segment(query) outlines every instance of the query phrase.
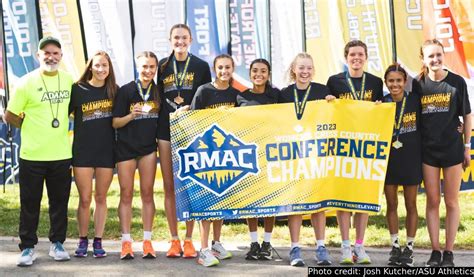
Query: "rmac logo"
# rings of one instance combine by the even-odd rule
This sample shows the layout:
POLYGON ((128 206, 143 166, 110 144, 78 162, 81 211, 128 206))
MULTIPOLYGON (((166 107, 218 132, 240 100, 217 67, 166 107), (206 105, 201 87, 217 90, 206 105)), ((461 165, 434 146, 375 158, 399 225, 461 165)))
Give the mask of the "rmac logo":
POLYGON ((225 132, 217 125, 213 125, 200 136, 197 137, 185 148, 178 149, 179 163, 179 170, 178 177, 182 180, 190 179, 216 195, 221 196, 245 177, 249 174, 257 175, 259 171, 257 163, 257 145, 253 144, 245 144, 233 135, 225 132))

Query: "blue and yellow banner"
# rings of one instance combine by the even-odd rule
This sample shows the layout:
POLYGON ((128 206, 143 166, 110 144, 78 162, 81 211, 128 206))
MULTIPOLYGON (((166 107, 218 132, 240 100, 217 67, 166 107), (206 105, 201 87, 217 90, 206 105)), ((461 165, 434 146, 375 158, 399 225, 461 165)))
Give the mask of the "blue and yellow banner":
POLYGON ((292 104, 280 104, 251 107, 194 111, 170 118, 177 213, 179 220, 219 218, 227 219, 277 215, 302 214, 329 209, 375 213, 379 211, 389 152, 394 120, 395 105, 348 100, 336 100, 330 103, 323 101, 308 102, 302 119, 298 121, 292 104))

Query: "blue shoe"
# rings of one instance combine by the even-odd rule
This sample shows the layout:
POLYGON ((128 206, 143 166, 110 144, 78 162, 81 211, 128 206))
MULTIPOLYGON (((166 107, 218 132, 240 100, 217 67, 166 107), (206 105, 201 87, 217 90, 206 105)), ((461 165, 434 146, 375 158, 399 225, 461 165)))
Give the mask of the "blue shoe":
POLYGON ((329 256, 329 252, 325 246, 319 246, 318 248, 317 246, 315 260, 316 260, 318 265, 330 265, 332 264, 330 254, 329 256))
POLYGON ((21 252, 20 256, 17 261, 17 265, 20 266, 31 266, 35 260, 36 260, 37 256, 35 253, 33 248, 26 248, 21 252))
POLYGON ((290 254, 290 265, 295 266, 305 266, 305 264, 302 258, 301 257, 301 248, 299 247, 295 247, 291 249, 290 254))
POLYGON ((101 240, 94 240, 93 245, 93 257, 96 258, 106 257, 107 255, 106 251, 102 248, 102 245, 101 240))
POLYGON ((78 245, 77 250, 76 248, 74 256, 77 257, 87 257, 88 247, 88 240, 86 239, 80 239, 78 245))
POLYGON ((58 241, 51 244, 49 254, 50 257, 54 258, 54 260, 59 261, 65 261, 70 260, 70 257, 66 250, 64 248, 62 243, 58 241))

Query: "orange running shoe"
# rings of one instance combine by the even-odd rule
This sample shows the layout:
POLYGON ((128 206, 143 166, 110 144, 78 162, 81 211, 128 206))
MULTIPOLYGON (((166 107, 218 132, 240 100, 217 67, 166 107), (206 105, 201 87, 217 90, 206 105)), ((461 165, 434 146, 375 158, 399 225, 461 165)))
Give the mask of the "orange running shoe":
POLYGON ((185 240, 184 241, 183 247, 184 251, 183 254, 183 258, 193 258, 197 257, 197 253, 194 246, 192 242, 192 240, 187 239, 185 240))
POLYGON ((144 240, 143 243, 143 258, 156 258, 156 254, 154 248, 153 250, 152 242, 149 240, 144 240))
POLYGON ((167 253, 167 257, 171 258, 180 257, 182 252, 181 243, 180 245, 180 240, 176 239, 177 240, 171 240, 171 246, 167 253))
POLYGON ((122 242, 122 247, 120 259, 124 260, 125 259, 133 259, 134 257, 133 251, 132 248, 132 242, 130 241, 126 241, 122 242))

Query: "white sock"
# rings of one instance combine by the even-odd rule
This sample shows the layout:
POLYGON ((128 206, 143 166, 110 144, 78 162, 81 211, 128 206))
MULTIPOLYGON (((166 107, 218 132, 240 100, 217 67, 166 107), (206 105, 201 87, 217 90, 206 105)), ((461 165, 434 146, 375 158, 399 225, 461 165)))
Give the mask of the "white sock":
POLYGON ((175 240, 179 240, 179 237, 177 236, 172 236, 172 238, 170 239, 175 240))
POLYGON ((254 242, 258 242, 258 234, 255 230, 255 232, 249 232, 251 241, 252 243, 254 242))
POLYGON ((324 240, 317 240, 317 247, 321 247, 319 246, 325 247, 325 243, 324 240))
POLYGON ((395 248, 400 248, 399 239, 398 240, 398 235, 397 233, 395 234, 390 234, 392 246, 397 247, 395 248))
POLYGON ((122 242, 129 241, 131 242, 132 241, 131 236, 129 233, 127 234, 122 234, 122 242))
POLYGON ((416 238, 412 237, 407 237, 407 247, 411 250, 413 250, 414 244, 414 239, 416 238))
POLYGON ((264 232, 264 242, 270 242, 272 234, 271 232, 264 232))
POLYGON ((342 240, 341 246, 344 247, 350 247, 351 245, 350 240, 342 240))
POLYGON ((143 239, 146 240, 151 240, 152 232, 150 231, 144 231, 143 239))
POLYGON ((291 249, 292 249, 296 247, 300 247, 299 244, 299 242, 291 242, 291 249))

